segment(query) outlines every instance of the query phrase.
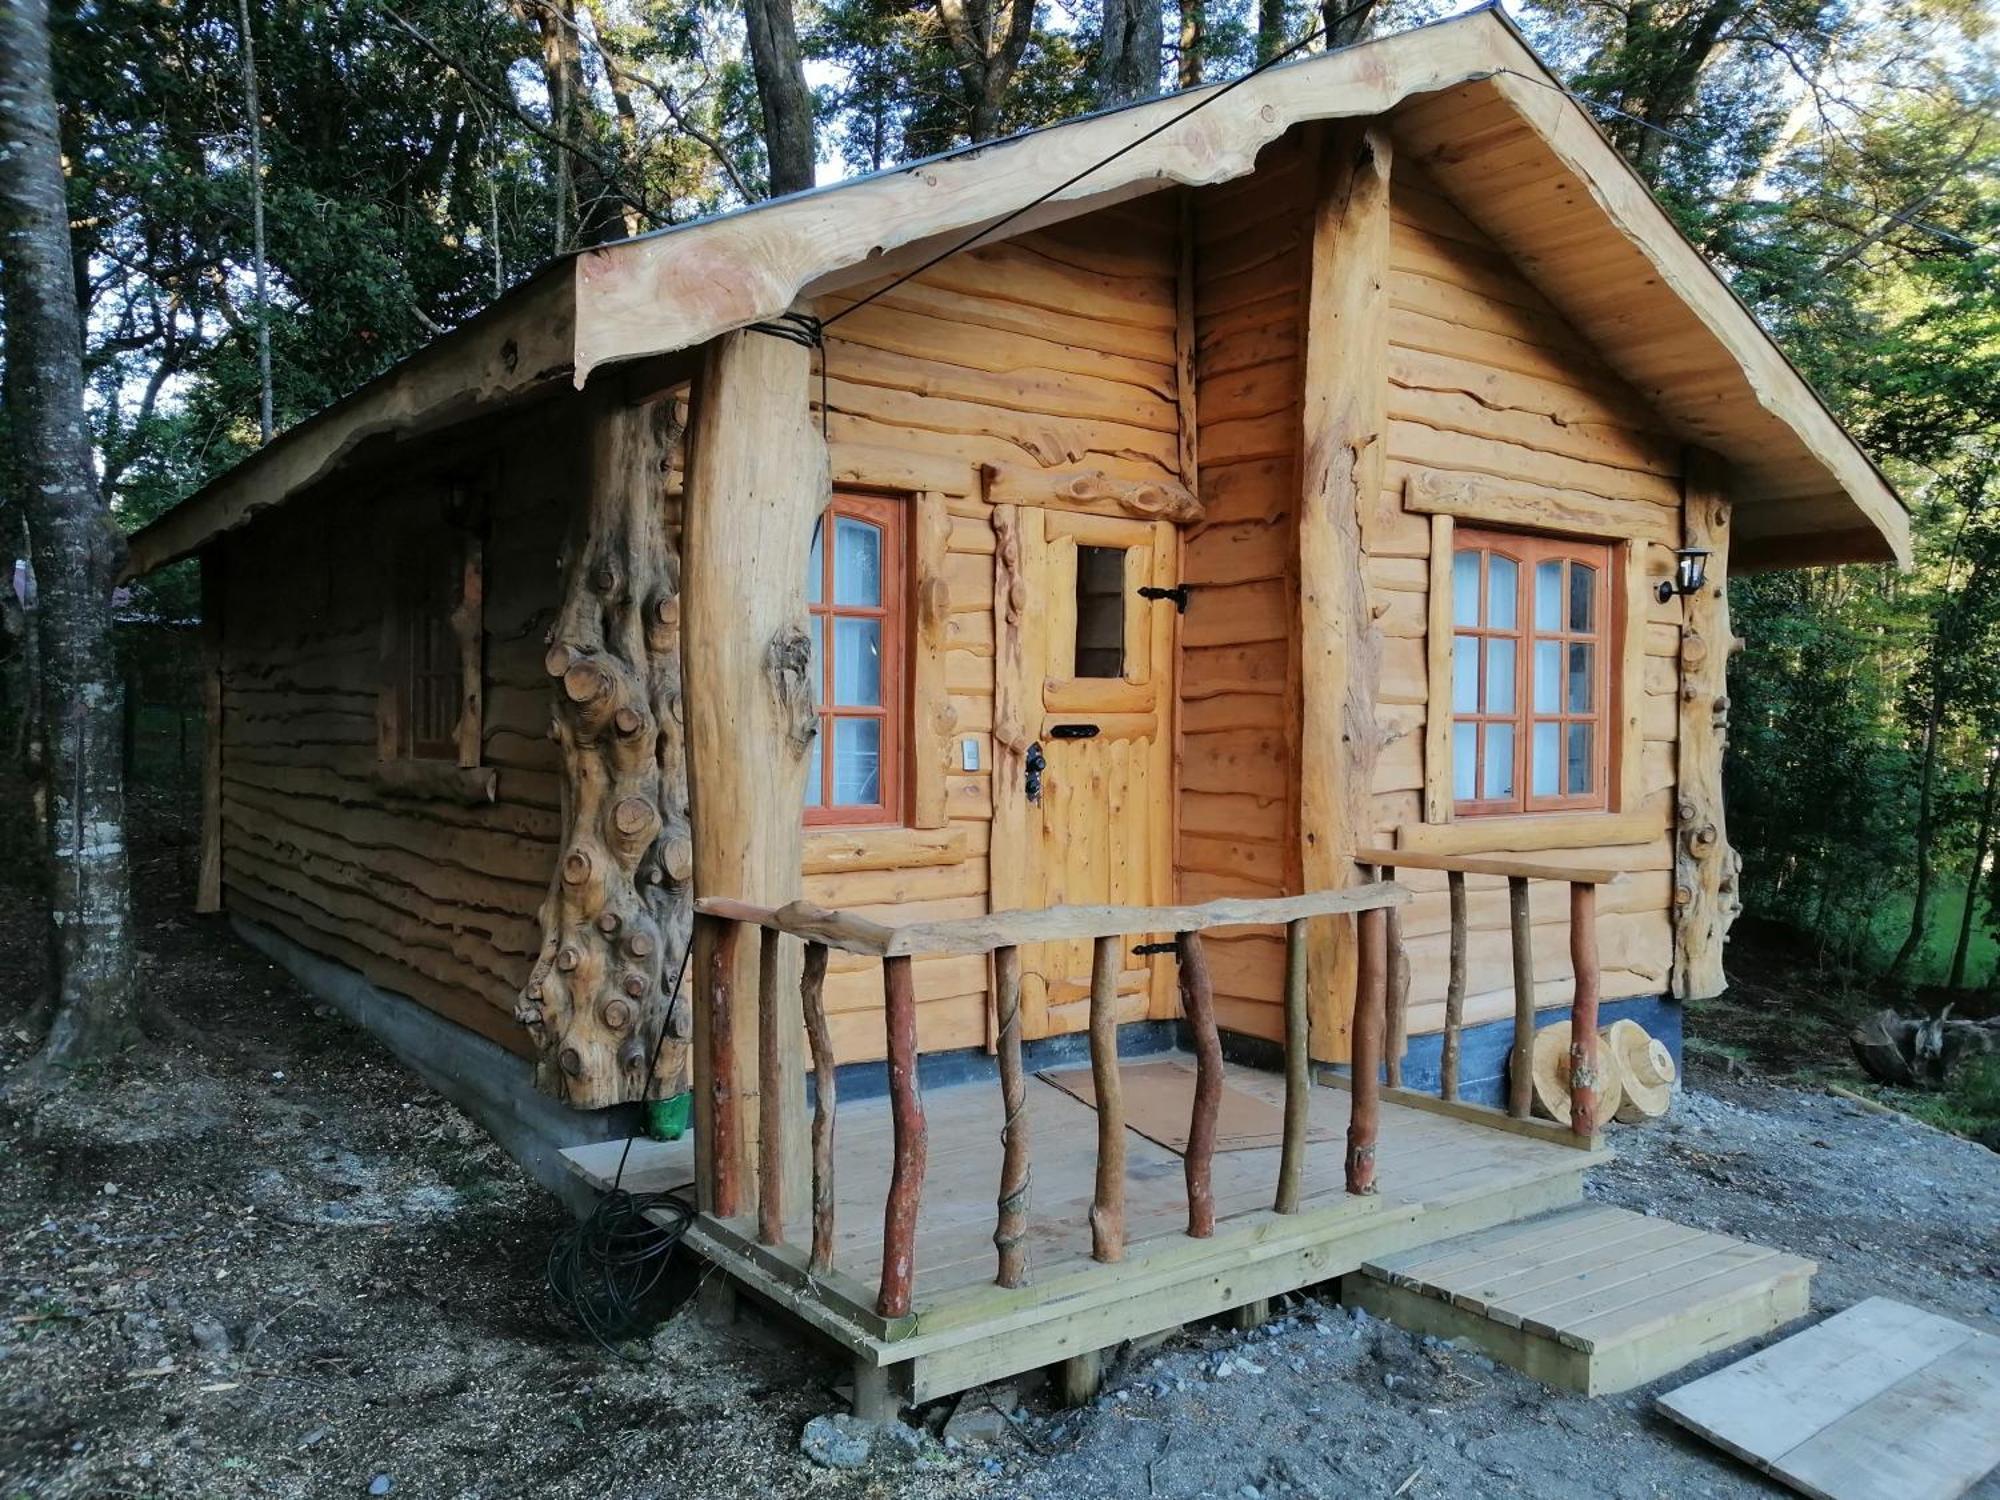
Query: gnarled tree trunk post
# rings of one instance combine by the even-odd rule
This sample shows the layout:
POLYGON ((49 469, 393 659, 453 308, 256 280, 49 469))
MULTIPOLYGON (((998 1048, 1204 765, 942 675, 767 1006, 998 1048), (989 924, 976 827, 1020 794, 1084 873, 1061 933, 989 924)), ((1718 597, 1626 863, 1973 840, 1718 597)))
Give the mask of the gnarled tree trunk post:
POLYGON ((688 1005, 666 1005, 690 942, 692 861, 687 807, 680 655, 680 564, 668 498, 668 468, 679 430, 672 399, 632 405, 617 376, 606 376, 588 391, 585 494, 566 549, 564 603, 547 637, 546 667, 555 685, 551 733, 562 753, 563 844, 541 913, 542 946, 516 1011, 542 1050, 542 1086, 578 1108, 598 1108, 684 1088, 688 1005), (655 1073, 648 1072, 663 1027, 668 1033, 655 1073))
MULTIPOLYGON (((811 536, 831 494, 827 453, 811 411, 813 352, 784 338, 745 328, 710 344, 694 396, 686 487, 685 643, 694 876, 699 894, 779 906, 802 895, 804 793, 807 761, 816 733, 806 626, 805 577, 811 536)), ((734 1048, 735 1088, 745 1129, 732 1146, 740 1180, 755 1181, 760 1089, 781 1090, 783 1196, 787 1204, 804 1204, 808 1188, 798 947, 784 943, 779 951, 787 972, 777 982, 779 1054, 771 1077, 759 1080, 755 1047, 734 1048)), ((706 1134, 709 1010, 703 993, 695 1005, 697 1172, 704 1208, 712 1201, 714 1161, 703 1144, 706 1134)), ((739 943, 727 985, 737 1037, 755 1037, 756 947, 739 943)), ((712 981, 704 923, 692 972, 704 987, 712 981)))

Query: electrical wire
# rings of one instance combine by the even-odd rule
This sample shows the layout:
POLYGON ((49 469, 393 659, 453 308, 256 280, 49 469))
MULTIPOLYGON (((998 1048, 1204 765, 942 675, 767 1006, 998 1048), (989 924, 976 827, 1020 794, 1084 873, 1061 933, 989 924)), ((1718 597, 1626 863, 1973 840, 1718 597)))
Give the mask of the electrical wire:
MULTIPOLYGON (((634 1194, 621 1187, 634 1138, 627 1137, 612 1182, 588 1216, 560 1232, 551 1245, 545 1267, 546 1285, 553 1305, 562 1316, 613 1355, 636 1363, 639 1357, 621 1347, 621 1341, 655 1326, 676 1311, 692 1294, 694 1286, 662 1288, 684 1235, 696 1216, 696 1205, 679 1189, 634 1194)), ((649 1061, 643 1103, 651 1102, 659 1057, 668 1033, 667 1024, 686 978, 693 943, 683 954, 649 1061)))

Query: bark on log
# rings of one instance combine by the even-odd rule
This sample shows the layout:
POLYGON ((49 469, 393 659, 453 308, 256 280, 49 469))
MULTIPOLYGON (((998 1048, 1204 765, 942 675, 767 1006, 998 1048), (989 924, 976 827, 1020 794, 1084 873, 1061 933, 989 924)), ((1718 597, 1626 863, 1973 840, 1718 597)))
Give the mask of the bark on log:
POLYGON ((1726 988, 1723 960, 1724 940, 1740 909, 1740 857, 1727 842, 1722 780, 1729 706, 1726 676, 1728 661, 1737 644, 1730 627, 1727 580, 1731 510, 1726 470, 1719 459, 1702 449, 1687 450, 1683 508, 1683 545, 1709 548, 1704 588, 1683 601, 1685 616, 1680 646, 1680 696, 1677 748, 1675 858, 1675 956, 1671 992, 1681 1000, 1710 998, 1726 988))
POLYGON ((1441 1094, 1447 1101, 1459 1098, 1463 1013, 1467 979, 1468 916, 1464 874, 1456 871, 1447 873, 1450 931, 1449 968, 1446 997, 1441 1069, 1441 1094))
POLYGON ((1197 1074, 1184 1167, 1188 1201, 1188 1235, 1205 1238, 1213 1234, 1215 1218, 1212 1185, 1212 1166, 1222 1086, 1222 1053, 1214 1014, 1212 984, 1201 934, 1187 931, 1176 936, 1183 1008, 1196 1058, 1197 1074))
POLYGON ((889 1084, 893 1138, 893 1160, 891 1181, 885 1204, 883 1258, 877 1310, 884 1318, 900 1318, 911 1311, 916 1253, 915 1241, 927 1151, 927 1125, 916 1078, 917 1055, 916 1004, 910 959, 893 957, 883 960, 889 1084))
POLYGON ((1125 1244, 1125 1178, 1126 1144, 1117 1043, 1117 986, 1122 938, 1102 937, 1095 939, 1089 1011, 1089 1040, 1098 1123, 1095 1189, 1090 1218, 1094 1260, 1111 1264, 1123 1259, 1125 1244))
POLYGON ((998 1255, 997 1284, 1007 1288, 1025 1285, 1027 1274, 1025 1239, 1028 1225, 1031 1173, 1021 1029, 1021 968, 1018 948, 1009 946, 996 949, 993 954, 998 1028, 997 1048, 1004 1114, 1002 1136, 1003 1158, 994 1241, 998 1255))
POLYGON ((1599 1071, 1598 1005, 1601 980, 1597 947, 1595 886, 1586 882, 1573 882, 1570 887, 1570 942, 1574 982, 1571 1024, 1570 1088, 1572 1129, 1586 1138, 1593 1134, 1598 1117, 1599 1071))
POLYGON ((1299 1204, 1309 1121, 1309 1035, 1306 988, 1307 952, 1305 919, 1299 919, 1287 924, 1284 984, 1285 1062, 1285 1096, 1281 1158, 1273 1211, 1280 1213, 1295 1213, 1299 1204))
POLYGON ((819 1275, 832 1270, 835 1223, 835 1189, 834 1142, 837 1101, 837 1071, 824 1000, 824 984, 829 950, 820 943, 806 944, 801 977, 801 1003, 814 1067, 815 1103, 811 1132, 812 1150, 812 1241, 808 1269, 819 1275))
POLYGON ((681 694, 679 549, 665 479, 682 428, 672 399, 632 407, 615 381, 589 393, 586 487, 566 552, 564 604, 547 635, 546 669, 556 688, 550 732, 561 754, 564 801, 562 851, 540 914, 542 945, 515 1012, 540 1049, 542 1086, 578 1108, 591 1109, 681 1091, 687 1077, 687 1009, 668 1014, 668 995, 691 940, 691 871, 681 694))
POLYGON ((1346 1161, 1346 1188, 1350 1194, 1369 1194, 1375 1192, 1375 1166, 1379 1123, 1380 1077, 1387 983, 1386 920, 1381 908, 1359 914, 1357 987, 1352 1042, 1350 1119, 1346 1161))
POLYGON ((1515 1004, 1508 1081, 1508 1113, 1516 1120, 1531 1117, 1534 1092, 1532 1058, 1535 1023, 1531 914, 1529 883, 1524 877, 1509 877, 1509 896, 1513 984, 1515 1004))

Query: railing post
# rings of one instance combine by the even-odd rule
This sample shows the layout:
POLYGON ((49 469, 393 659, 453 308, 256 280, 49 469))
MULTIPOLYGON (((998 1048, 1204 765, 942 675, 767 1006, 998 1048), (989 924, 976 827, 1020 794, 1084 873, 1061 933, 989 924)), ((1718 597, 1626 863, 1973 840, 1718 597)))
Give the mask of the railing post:
POLYGON ((741 1187, 737 1155, 741 1138, 740 1099, 735 1084, 735 1050, 732 985, 740 925, 732 920, 715 919, 714 940, 709 950, 708 1027, 712 1143, 708 1152, 712 1176, 711 1211, 719 1218, 730 1219, 741 1211, 741 1187))
POLYGON ((909 957, 891 956, 883 960, 889 1082, 893 1136, 893 1167, 885 1208, 882 1270, 877 1310, 884 1318, 900 1318, 910 1313, 915 1263, 915 1235, 927 1149, 926 1123, 916 1078, 917 1037, 914 986, 909 957))
POLYGON ((801 976, 802 1008, 814 1067, 815 1097, 811 1136, 812 1178, 812 1243, 808 1269, 818 1275, 832 1270, 835 1214, 833 1149, 837 1098, 836 1065, 824 1003, 823 987, 829 956, 825 944, 807 942, 801 976))
MULTIPOLYGON (((1388 1087, 1402 1087, 1402 1060, 1407 1047, 1407 1009, 1410 980, 1408 955, 1403 942, 1400 908, 1390 907, 1384 912, 1386 952, 1385 1068, 1388 1087)), ((1383 865, 1377 877, 1383 881, 1394 881, 1396 874, 1395 866, 1383 865)))
POLYGON ((1285 1051, 1285 1100, 1281 1157, 1274 1210, 1279 1213, 1295 1213, 1299 1204, 1308 1121, 1309 1086, 1306 929, 1304 918, 1287 923, 1284 993, 1285 1051))
POLYGON ((1188 1233, 1192 1238, 1212 1235, 1215 1221, 1212 1185, 1212 1165, 1222 1084, 1222 1054, 1213 1008, 1212 986, 1202 938, 1198 932, 1183 932, 1175 935, 1182 1002, 1196 1057, 1197 1073, 1184 1166, 1188 1203, 1188 1233))
POLYGON ((758 1240, 766 1246, 783 1242, 783 1220, 782 1113, 783 1097, 779 1082, 780 1027, 777 1002, 780 933, 774 928, 760 928, 758 992, 758 1087, 759 1091, 758 1184, 758 1240))
POLYGON ((1463 872, 1452 870, 1447 872, 1450 931, 1449 967, 1441 1061, 1441 1096, 1448 1101, 1459 1098, 1461 1037, 1466 981, 1468 931, 1466 896, 1463 872))
MULTIPOLYGON (((1352 1081, 1346 1165, 1346 1187, 1350 1194, 1374 1193, 1387 979, 1386 924, 1384 908, 1376 907, 1359 913, 1356 991, 1350 1050, 1352 1081)), ((1374 867, 1363 866, 1364 878, 1373 881, 1374 867)))
POLYGON ((1533 1092, 1532 1063, 1535 1006, 1529 884, 1525 877, 1508 876, 1515 1009, 1513 1044, 1509 1067, 1508 1112, 1514 1119, 1530 1118, 1533 1092))
POLYGON ((1597 1023, 1601 979, 1595 927, 1596 912, 1595 885, 1576 880, 1570 884, 1570 943, 1574 980, 1571 1020, 1570 1073, 1572 1131, 1586 1138, 1595 1133, 1598 1102, 1599 1054, 1597 1023))
POLYGON ((1021 1031, 1021 969, 1018 949, 1012 945, 994 949, 998 1064, 1003 1097, 1004 1119, 1002 1133, 1003 1157, 994 1240, 998 1254, 997 1285, 1017 1288, 1027 1281, 1025 1241, 1028 1219, 1031 1174, 1021 1031))
POLYGON ((1098 1122, 1098 1154, 1094 1200, 1090 1214, 1094 1260, 1107 1263, 1123 1260, 1125 1233, 1125 1133, 1117 1049, 1117 987, 1122 939, 1114 935, 1095 939, 1090 996, 1089 1039, 1098 1122))

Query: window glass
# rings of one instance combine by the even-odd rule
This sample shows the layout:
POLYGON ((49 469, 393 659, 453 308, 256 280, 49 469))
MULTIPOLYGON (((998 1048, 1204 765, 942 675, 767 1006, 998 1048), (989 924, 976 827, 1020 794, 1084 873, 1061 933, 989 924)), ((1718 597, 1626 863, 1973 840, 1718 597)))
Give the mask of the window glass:
POLYGON ((1515 640, 1508 638, 1493 638, 1486 641, 1486 672, 1484 712, 1491 714, 1511 714, 1514 710, 1516 674, 1515 640))
POLYGON ((1568 699, 1567 712, 1574 714, 1590 713, 1593 707, 1593 647, 1587 642, 1574 642, 1569 645, 1568 699))
POLYGON ((1569 630, 1586 634, 1594 629, 1593 621, 1596 581, 1596 570, 1584 564, 1572 562, 1570 566, 1570 611, 1569 630))
POLYGON ((1477 739, 1479 730, 1475 723, 1454 723, 1452 734, 1453 758, 1453 796, 1459 800, 1472 800, 1476 795, 1477 739))
POLYGON ((1480 642, 1477 636, 1457 636, 1454 642, 1454 656, 1452 698, 1453 711, 1459 713, 1476 713, 1479 708, 1479 689, 1478 674, 1480 642))
POLYGON ((1510 630, 1515 629, 1517 609, 1516 600, 1518 573, 1518 564, 1512 559, 1496 554, 1490 557, 1488 568, 1487 615, 1486 623, 1490 628, 1510 630))
POLYGON ((872 618, 837 617, 835 621, 834 688, 833 703, 837 706, 863 706, 878 707, 882 705, 882 621, 872 618))
POLYGON ((1537 563, 1535 575, 1535 595, 1534 626, 1539 631, 1551 631, 1561 627, 1562 586, 1562 564, 1560 560, 1546 560, 1537 563))
POLYGON ((1539 714, 1556 713, 1560 711, 1562 685, 1562 647, 1560 641, 1538 641, 1534 643, 1532 705, 1533 711, 1539 714))
POLYGON ((1560 794, 1560 746, 1561 724, 1554 721, 1538 720, 1534 726, 1531 762, 1531 793, 1538 797, 1552 797, 1560 794))
POLYGON ((1079 678, 1120 678, 1125 674, 1125 576, 1126 549, 1091 545, 1078 545, 1076 562, 1074 675, 1079 678))
POLYGON ((1586 721, 1572 721, 1567 726, 1568 740, 1566 770, 1566 791, 1573 795, 1592 790, 1594 764, 1592 756, 1593 725, 1586 721))
POLYGON ((837 605, 877 606, 881 605, 881 530, 873 525, 841 516, 836 518, 836 548, 833 602, 837 605))
POLYGON ((1514 793, 1514 726, 1510 724, 1488 724, 1485 729, 1485 747, 1481 795, 1489 799, 1511 797, 1514 793))
POLYGON ((838 805, 875 805, 882 801, 879 772, 882 722, 877 718, 842 718, 833 720, 832 755, 833 802, 838 805))
POLYGON ((1477 626, 1480 622, 1480 585, 1481 553, 1474 551, 1460 551, 1455 554, 1453 561, 1453 622, 1459 626, 1477 626))

